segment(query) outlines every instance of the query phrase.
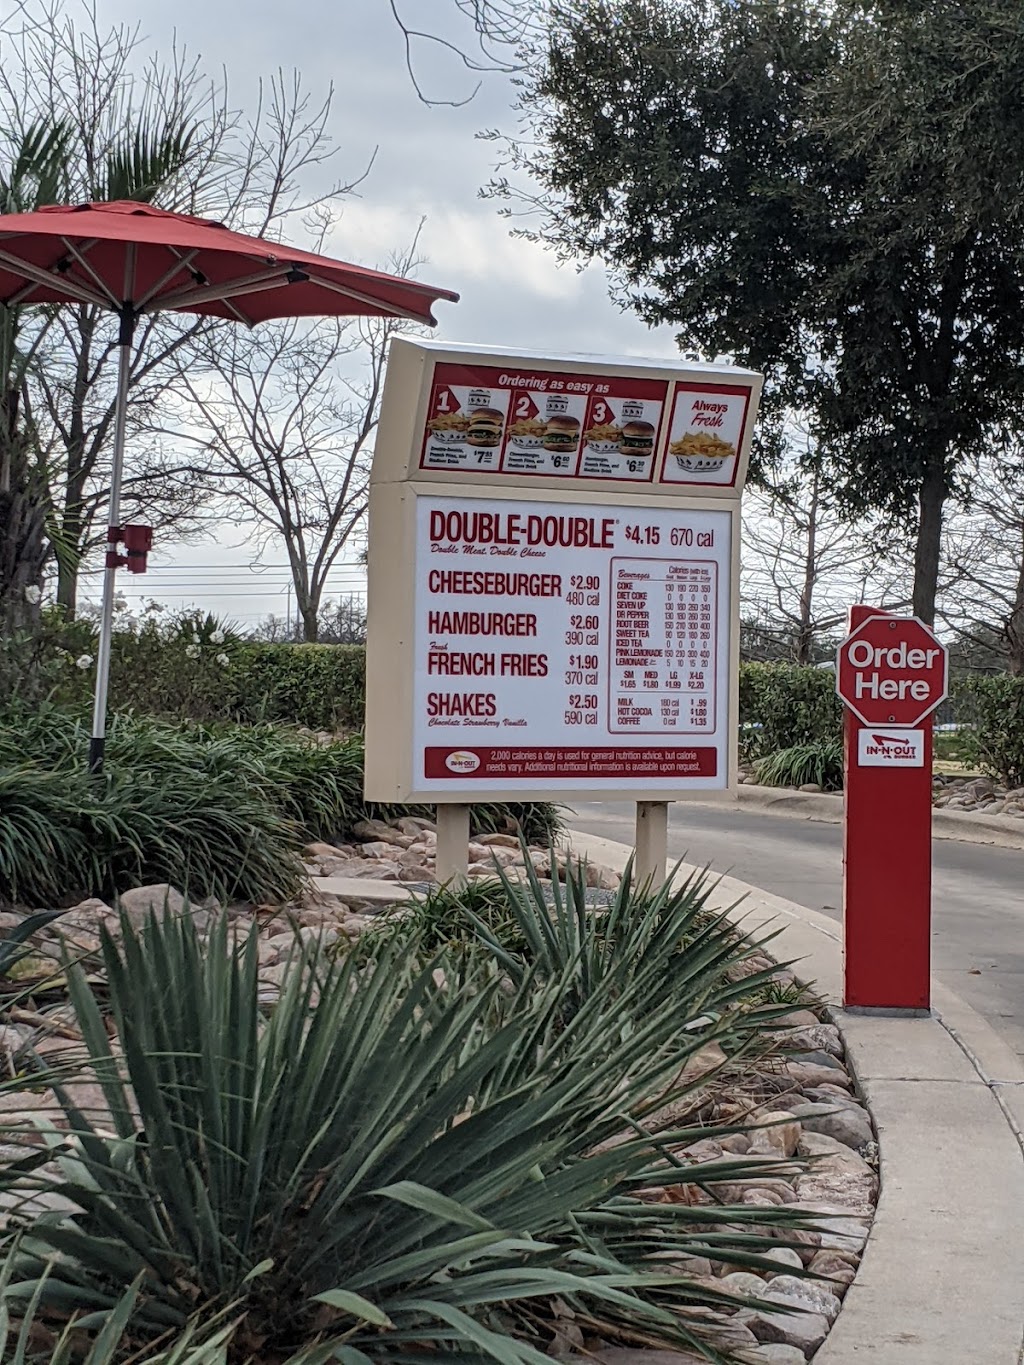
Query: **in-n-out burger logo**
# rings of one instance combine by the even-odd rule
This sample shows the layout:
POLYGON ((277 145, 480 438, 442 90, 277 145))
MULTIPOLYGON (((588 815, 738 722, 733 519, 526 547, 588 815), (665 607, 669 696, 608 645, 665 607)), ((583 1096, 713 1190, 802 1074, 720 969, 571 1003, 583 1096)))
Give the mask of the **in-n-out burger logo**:
POLYGON ((879 730, 865 728, 858 731, 857 752, 857 764, 863 767, 918 768, 924 767, 925 731, 920 729, 906 729, 898 728, 879 730))
POLYGON ((459 750, 448 754, 444 761, 447 768, 451 771, 457 773, 471 773, 476 771, 480 766, 481 761, 478 755, 469 751, 459 750))
POLYGON ((872 733, 870 742, 866 747, 866 752, 870 755, 877 755, 898 760, 902 758, 908 759, 916 756, 917 748, 915 740, 902 737, 872 733))
POLYGON ((437 508, 430 513, 430 539, 432 543, 446 542, 473 545, 540 546, 613 549, 615 518, 600 518, 575 515, 503 513, 484 511, 445 511, 437 508))

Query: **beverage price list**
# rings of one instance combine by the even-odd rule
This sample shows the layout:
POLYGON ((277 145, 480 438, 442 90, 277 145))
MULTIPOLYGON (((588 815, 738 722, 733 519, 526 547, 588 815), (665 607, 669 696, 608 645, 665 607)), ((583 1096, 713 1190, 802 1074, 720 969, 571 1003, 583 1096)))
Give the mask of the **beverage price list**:
POLYGON ((716 789, 727 786, 731 514, 726 510, 690 510, 425 495, 417 497, 414 668, 414 745, 417 788, 440 791, 454 782, 477 790, 529 788, 612 790, 641 785, 652 790, 716 789))

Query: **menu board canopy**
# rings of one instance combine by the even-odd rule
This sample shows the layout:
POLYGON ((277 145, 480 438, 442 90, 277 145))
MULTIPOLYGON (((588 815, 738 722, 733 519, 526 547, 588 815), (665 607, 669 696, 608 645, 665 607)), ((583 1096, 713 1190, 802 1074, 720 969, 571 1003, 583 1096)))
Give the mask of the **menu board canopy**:
POLYGON ((452 485, 458 483, 513 484, 519 487, 606 488, 679 495, 739 497, 748 464, 753 410, 760 392, 761 375, 734 367, 672 363, 631 358, 569 355, 539 358, 521 352, 397 338, 391 345, 385 398, 371 476, 375 484, 413 479, 452 485))

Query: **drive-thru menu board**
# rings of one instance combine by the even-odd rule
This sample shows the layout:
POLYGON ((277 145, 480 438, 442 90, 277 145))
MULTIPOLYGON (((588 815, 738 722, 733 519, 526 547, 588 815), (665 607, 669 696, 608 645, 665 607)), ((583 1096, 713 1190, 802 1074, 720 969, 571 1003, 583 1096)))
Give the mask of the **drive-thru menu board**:
POLYGON ((728 583, 731 558, 731 518, 727 511, 678 512, 660 508, 617 509, 576 504, 423 497, 417 499, 414 724, 417 786, 433 791, 457 783, 482 790, 516 779, 542 780, 553 790, 638 781, 653 787, 722 786, 727 762, 729 619, 728 583))
POLYGON ((747 372, 622 360, 521 357, 403 341, 393 348, 371 486, 366 792, 372 799, 457 801, 570 793, 658 799, 734 786, 736 765, 738 500, 760 378, 747 372))

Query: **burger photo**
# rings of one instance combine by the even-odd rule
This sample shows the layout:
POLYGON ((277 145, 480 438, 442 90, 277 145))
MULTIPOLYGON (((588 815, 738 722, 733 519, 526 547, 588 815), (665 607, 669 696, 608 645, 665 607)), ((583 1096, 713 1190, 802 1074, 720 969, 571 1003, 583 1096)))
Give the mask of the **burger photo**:
POLYGON ((623 424, 618 447, 621 454, 633 457, 646 457, 653 455, 655 428, 651 423, 643 420, 631 420, 623 424))
POLYGON ((554 415, 549 418, 543 438, 543 446, 545 450, 562 453, 573 453, 577 448, 580 438, 580 423, 578 419, 570 416, 554 415))
POLYGON ((504 416, 498 409, 482 407, 472 411, 469 415, 469 423, 467 439, 469 444, 476 447, 493 448, 500 444, 504 422, 504 416))

